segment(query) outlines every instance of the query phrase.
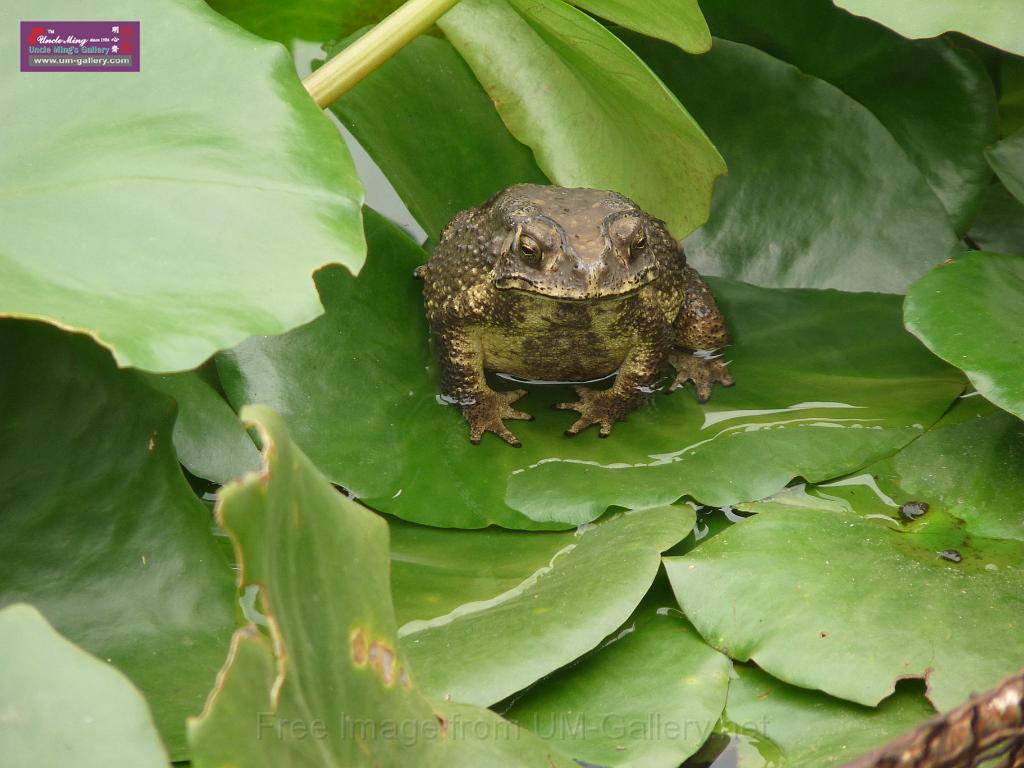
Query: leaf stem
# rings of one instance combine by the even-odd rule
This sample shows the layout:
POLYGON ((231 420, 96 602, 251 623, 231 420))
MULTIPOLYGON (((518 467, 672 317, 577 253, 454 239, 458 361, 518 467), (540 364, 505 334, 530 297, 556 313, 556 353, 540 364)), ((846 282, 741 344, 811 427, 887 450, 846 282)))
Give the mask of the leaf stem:
POLYGON ((459 0, 409 0, 365 34, 304 79, 302 83, 319 107, 326 108, 401 49, 456 4, 459 0))

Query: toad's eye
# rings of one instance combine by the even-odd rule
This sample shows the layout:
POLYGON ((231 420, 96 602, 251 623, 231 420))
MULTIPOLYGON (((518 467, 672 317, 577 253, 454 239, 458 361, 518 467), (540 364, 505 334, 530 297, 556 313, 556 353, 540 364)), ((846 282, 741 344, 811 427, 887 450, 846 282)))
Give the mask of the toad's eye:
POLYGON ((646 235, 639 235, 633 243, 630 249, 631 256, 637 256, 642 254, 648 249, 648 241, 646 235))
POLYGON ((541 250, 538 244, 530 238, 522 238, 519 244, 519 252, 524 261, 531 264, 539 263, 541 250))

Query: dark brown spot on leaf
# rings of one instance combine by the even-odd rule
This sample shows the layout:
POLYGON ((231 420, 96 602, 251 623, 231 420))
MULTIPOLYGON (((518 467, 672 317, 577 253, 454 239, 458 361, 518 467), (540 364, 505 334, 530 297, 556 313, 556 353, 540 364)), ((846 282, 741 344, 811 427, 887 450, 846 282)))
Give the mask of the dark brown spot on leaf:
POLYGON ((368 659, 366 642, 364 633, 361 629, 357 629, 352 634, 350 642, 353 661, 357 666, 362 666, 366 664, 368 659))

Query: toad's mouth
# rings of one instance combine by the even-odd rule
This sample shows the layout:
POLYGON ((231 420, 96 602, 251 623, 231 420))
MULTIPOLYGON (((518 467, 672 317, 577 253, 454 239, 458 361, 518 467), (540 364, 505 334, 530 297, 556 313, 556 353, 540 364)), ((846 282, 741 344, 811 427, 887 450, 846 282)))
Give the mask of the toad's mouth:
POLYGON ((565 303, 600 303, 621 301, 635 296, 645 287, 651 284, 655 277, 654 270, 646 270, 628 281, 617 290, 592 290, 585 286, 537 281, 526 275, 511 275, 498 278, 494 280, 495 287, 500 290, 514 292, 565 303))
POLYGON ((582 293, 578 294, 554 292, 548 286, 526 285, 517 280, 515 285, 505 281, 495 282, 497 289, 513 292, 564 303, 603 303, 620 301, 637 295, 644 285, 638 285, 629 289, 614 293, 606 293, 592 294, 582 293))

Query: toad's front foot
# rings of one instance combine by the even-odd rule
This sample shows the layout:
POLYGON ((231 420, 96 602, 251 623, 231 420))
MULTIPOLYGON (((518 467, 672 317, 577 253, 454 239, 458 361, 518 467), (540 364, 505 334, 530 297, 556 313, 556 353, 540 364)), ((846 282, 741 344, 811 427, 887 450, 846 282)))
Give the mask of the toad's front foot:
POLYGON ((566 430, 566 436, 574 436, 587 427, 595 424, 599 425, 599 436, 605 438, 609 436, 616 421, 624 420, 634 406, 631 398, 624 396, 613 388, 606 390, 595 390, 580 386, 574 387, 580 401, 556 404, 556 408, 564 410, 575 410, 581 414, 580 418, 566 430))
POLYGON ((463 414, 470 426, 470 441, 476 445, 480 442, 485 432, 491 431, 513 447, 521 447, 521 443, 512 432, 505 427, 502 419, 533 420, 531 415, 511 407, 513 403, 528 393, 524 388, 506 392, 497 392, 489 390, 477 396, 473 402, 462 407, 463 414))
POLYGON ((670 387, 670 391, 674 391, 680 387, 688 380, 693 382, 697 393, 698 401, 702 403, 707 401, 711 395, 713 384, 717 382, 723 386, 728 387, 734 385, 734 380, 727 368, 727 362, 720 357, 704 353, 695 354, 674 350, 670 353, 669 362, 676 371, 675 379, 670 387))

